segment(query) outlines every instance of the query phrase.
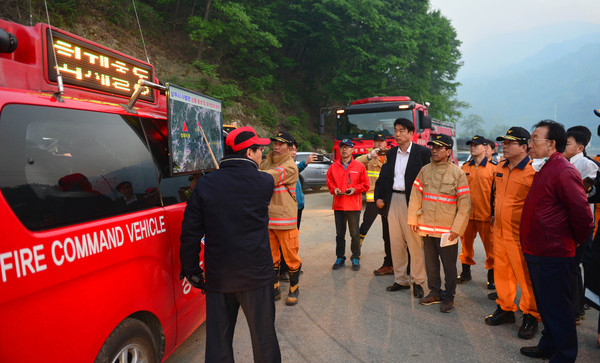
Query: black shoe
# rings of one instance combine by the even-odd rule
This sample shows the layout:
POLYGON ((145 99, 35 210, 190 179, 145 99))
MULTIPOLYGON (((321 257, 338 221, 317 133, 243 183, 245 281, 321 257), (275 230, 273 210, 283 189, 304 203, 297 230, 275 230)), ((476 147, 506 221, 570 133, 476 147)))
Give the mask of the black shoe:
POLYGON ((288 306, 292 306, 297 304, 298 303, 299 291, 299 270, 293 270, 289 272, 290 282, 289 294, 286 300, 286 305, 288 306))
POLYGON ((333 270, 337 270, 340 269, 345 266, 345 256, 344 258, 340 257, 338 257, 332 267, 333 270))
POLYGON ((498 297, 497 292, 487 293, 487 298, 491 300, 495 300, 499 298, 498 297))
POLYGON ((575 322, 577 326, 580 325, 583 320, 585 320, 585 309, 584 311, 578 314, 577 315, 575 318, 575 322))
POLYGON ((452 311, 453 309, 453 298, 451 299, 442 299, 442 302, 440 306, 440 312, 444 313, 448 313, 452 311))
POLYGON ((547 352, 543 351, 537 346, 527 346, 529 347, 524 347, 520 348, 520 353, 528 357, 535 358, 550 358, 551 354, 547 352))
POLYGON ((518 333, 518 337, 522 339, 533 339, 538 329, 538 323, 536 318, 530 314, 523 314, 523 321, 518 333))
POLYGON ((494 271, 495 270, 492 269, 488 270, 487 279, 487 284, 486 286, 488 290, 492 290, 496 289, 495 285, 494 276, 494 271))
POLYGON ((464 264, 462 264, 462 271, 460 275, 458 276, 457 281, 458 284, 462 284, 468 281, 472 280, 470 268, 470 265, 464 264))
POLYGON ((360 266, 359 259, 354 257, 351 258, 352 267, 353 271, 358 271, 360 270, 360 266))
POLYGON ((274 284, 274 288, 273 293, 274 301, 279 301, 281 298, 281 292, 279 282, 278 282, 274 284))
POLYGON ((502 310, 500 306, 498 305, 496 310, 493 314, 486 317, 484 322, 488 325, 495 326, 508 323, 515 323, 515 316, 514 312, 510 311, 506 311, 502 310))
POLYGON ((413 284, 413 296, 420 299, 424 297, 424 292, 423 288, 419 285, 417 284, 413 284))
POLYGON ((386 288, 387 291, 392 292, 401 290, 410 289, 410 286, 406 286, 398 284, 399 283, 394 283, 394 284, 387 287, 386 288))

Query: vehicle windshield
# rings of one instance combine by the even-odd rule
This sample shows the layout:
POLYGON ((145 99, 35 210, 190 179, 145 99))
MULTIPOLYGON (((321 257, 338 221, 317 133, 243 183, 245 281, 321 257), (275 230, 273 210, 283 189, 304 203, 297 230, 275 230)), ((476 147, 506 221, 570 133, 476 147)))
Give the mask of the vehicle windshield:
POLYGON ((295 160, 296 162, 300 162, 306 160, 306 158, 311 154, 309 153, 297 153, 295 160))
POLYGON ((374 139, 376 133, 382 133, 386 136, 393 137, 394 133, 394 121, 398 118, 402 117, 413 121, 413 110, 396 110, 398 111, 348 114, 338 115, 336 122, 336 139, 352 138, 369 139, 374 139))

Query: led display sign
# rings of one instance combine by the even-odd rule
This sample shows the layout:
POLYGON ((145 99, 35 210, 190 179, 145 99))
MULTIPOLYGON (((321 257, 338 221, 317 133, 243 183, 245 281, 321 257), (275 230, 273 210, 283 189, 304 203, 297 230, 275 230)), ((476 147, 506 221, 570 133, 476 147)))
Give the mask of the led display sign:
MULTIPOLYGON (((154 78, 152 67, 109 50, 101 48, 82 40, 76 39, 56 31, 52 31, 52 41, 48 29, 47 36, 48 77, 51 81, 56 82, 56 76, 54 56, 52 49, 53 40, 57 64, 63 79, 63 83, 92 90, 130 97, 138 86, 137 83, 139 79, 144 79, 152 82, 154 78)), ((154 91, 144 86, 139 98, 146 101, 154 102, 154 91)))

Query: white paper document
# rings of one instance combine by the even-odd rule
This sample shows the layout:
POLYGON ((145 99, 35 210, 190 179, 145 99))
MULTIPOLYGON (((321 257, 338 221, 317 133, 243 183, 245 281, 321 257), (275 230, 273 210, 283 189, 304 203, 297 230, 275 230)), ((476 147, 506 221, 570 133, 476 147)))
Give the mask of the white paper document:
POLYGON ((452 240, 450 240, 450 234, 452 233, 443 233, 441 236, 440 246, 443 247, 450 246, 455 244, 458 242, 458 238, 456 238, 452 240))

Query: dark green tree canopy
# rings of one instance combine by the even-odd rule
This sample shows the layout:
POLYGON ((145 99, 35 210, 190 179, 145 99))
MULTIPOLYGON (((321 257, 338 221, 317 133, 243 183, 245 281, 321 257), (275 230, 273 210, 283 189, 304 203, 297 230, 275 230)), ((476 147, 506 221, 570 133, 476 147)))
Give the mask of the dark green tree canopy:
MULTIPOLYGON (((178 75, 166 80, 182 83, 186 87, 223 99, 225 106, 238 102, 253 109, 253 116, 266 125, 284 127, 301 132, 309 126, 304 120, 316 120, 320 107, 346 104, 352 100, 375 96, 408 96, 418 102, 431 102, 430 114, 435 118, 456 122, 466 104, 455 99, 457 84, 455 77, 461 65, 460 42, 450 21, 439 12, 430 10, 427 0, 134 0, 145 37, 153 40, 152 44, 169 43, 173 36, 178 42, 180 53, 165 55, 179 61, 183 59, 203 75, 190 78, 178 75)), ((79 28, 83 14, 113 23, 115 28, 123 29, 134 42, 140 36, 131 0, 52 0, 48 5, 54 25, 79 28)), ((28 8, 38 9, 34 16, 45 22, 43 0, 31 0, 31 8, 16 0, 5 0, 7 12, 0 15, 10 18, 16 14, 25 22, 28 8)))

